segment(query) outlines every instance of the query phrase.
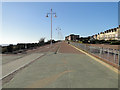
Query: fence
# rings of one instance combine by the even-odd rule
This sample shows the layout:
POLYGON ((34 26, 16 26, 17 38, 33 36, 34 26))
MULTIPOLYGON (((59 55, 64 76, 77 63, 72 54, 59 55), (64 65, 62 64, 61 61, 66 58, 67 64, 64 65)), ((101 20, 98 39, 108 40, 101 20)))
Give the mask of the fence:
POLYGON ((115 49, 107 48, 99 47, 91 46, 84 44, 72 42, 70 42, 70 44, 76 46, 76 47, 88 52, 89 53, 94 55, 109 62, 118 66, 120 65, 120 49, 115 49))

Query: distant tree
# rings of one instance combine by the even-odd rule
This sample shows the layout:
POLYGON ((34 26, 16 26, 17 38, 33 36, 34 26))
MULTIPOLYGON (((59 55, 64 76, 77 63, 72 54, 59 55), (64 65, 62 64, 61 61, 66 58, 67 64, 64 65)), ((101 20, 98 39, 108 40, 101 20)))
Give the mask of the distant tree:
POLYGON ((43 45, 45 42, 45 38, 41 38, 38 43, 39 45, 43 45))
POLYGON ((45 43, 47 44, 50 44, 51 40, 49 40, 45 43))
POLYGON ((21 43, 18 43, 16 46, 17 51, 18 50, 23 49, 25 49, 25 44, 21 43))
POLYGON ((0 53, 2 53, 2 46, 0 44, 0 53))
MULTIPOLYGON (((50 44, 51 42, 51 40, 48 40, 46 43, 46 44, 50 44)), ((53 40, 52 39, 52 43, 55 43, 57 41, 53 40)))
POLYGON ((13 44, 9 44, 11 45, 7 46, 7 51, 9 52, 13 52, 13 44))
POLYGON ((4 53, 8 51, 7 48, 7 46, 3 46, 2 49, 2 53, 4 53))

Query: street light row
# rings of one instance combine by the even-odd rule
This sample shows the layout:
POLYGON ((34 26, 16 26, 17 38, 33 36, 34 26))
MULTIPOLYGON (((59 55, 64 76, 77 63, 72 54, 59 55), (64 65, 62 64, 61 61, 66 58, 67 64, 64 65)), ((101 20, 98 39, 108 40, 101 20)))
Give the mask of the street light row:
MULTIPOLYGON (((52 46, 52 16, 53 14, 56 19, 56 16, 57 18, 56 13, 53 12, 51 8, 51 12, 49 13, 47 13, 46 17, 50 17, 48 16, 51 15, 51 41, 50 46, 52 46)), ((58 30, 58 34, 59 34, 59 30, 62 30, 59 28, 55 29, 58 30)))

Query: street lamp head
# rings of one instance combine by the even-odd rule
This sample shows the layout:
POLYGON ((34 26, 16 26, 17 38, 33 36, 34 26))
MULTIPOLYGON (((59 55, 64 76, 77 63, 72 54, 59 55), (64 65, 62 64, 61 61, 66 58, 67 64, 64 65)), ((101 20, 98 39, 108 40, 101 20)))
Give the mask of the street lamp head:
POLYGON ((45 16, 48 17, 48 14, 45 16))
POLYGON ((58 17, 56 15, 56 13, 54 17, 58 17))

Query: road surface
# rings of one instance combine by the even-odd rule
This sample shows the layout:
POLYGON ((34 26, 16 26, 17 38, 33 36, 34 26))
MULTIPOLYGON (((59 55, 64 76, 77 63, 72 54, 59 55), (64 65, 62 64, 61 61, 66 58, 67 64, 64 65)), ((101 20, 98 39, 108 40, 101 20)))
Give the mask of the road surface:
MULTIPOLYGON (((61 43, 53 44, 53 45, 50 50, 49 47, 50 46, 44 46, 44 48, 35 50, 32 54, 31 52, 33 58, 36 57, 40 56, 41 54, 45 55, 43 57, 39 58, 29 65, 23 69, 17 72, 14 76, 9 82, 5 83, 4 82, 3 88, 118 88, 118 74, 100 63, 94 60, 90 57, 72 47, 66 43, 64 42, 61 43), (57 52, 57 53, 54 52, 58 51, 57 52)), ((29 57, 32 61, 31 57, 32 56, 26 56, 29 57)), ((14 60, 10 62, 7 63, 11 63, 15 61, 14 60)), ((25 57, 23 57, 20 59, 24 58, 26 61, 25 57)))

